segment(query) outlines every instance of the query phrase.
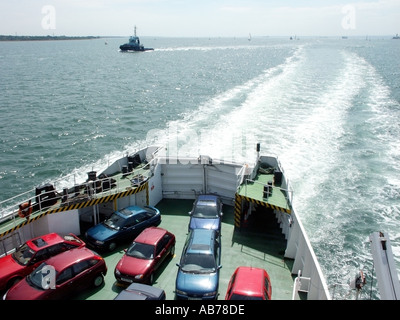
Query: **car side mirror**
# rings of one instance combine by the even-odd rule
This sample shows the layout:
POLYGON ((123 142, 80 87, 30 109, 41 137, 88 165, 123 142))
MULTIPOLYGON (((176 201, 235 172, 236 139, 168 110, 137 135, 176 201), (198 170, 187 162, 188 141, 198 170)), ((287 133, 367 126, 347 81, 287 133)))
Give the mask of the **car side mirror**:
POLYGON ((176 263, 176 265, 179 269, 181 267, 179 263, 176 263))
POLYGON ((219 265, 217 268, 218 270, 222 268, 222 265, 219 265))

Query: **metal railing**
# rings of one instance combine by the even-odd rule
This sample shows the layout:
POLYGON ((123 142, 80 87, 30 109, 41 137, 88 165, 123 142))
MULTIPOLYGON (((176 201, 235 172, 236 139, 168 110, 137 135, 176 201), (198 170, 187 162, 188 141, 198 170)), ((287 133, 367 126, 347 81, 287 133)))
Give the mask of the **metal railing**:
MULTIPOLYGON (((99 197, 100 194, 102 197, 120 193, 126 190, 126 186, 122 186, 118 179, 114 179, 112 175, 101 179, 91 180, 79 184, 75 184, 72 188, 65 188, 57 190, 53 184, 54 190, 43 192, 37 195, 35 195, 37 188, 36 188, 0 202, 0 224, 13 219, 13 225, 16 226, 16 217, 18 217, 20 204, 25 203, 30 201, 33 208, 32 214, 39 212, 44 212, 56 206, 63 206, 71 204, 89 201, 99 197), (35 194, 34 196, 29 197, 29 194, 35 194)), ((149 162, 143 167, 128 173, 133 178, 142 174, 147 166, 150 166, 151 162, 149 162)))

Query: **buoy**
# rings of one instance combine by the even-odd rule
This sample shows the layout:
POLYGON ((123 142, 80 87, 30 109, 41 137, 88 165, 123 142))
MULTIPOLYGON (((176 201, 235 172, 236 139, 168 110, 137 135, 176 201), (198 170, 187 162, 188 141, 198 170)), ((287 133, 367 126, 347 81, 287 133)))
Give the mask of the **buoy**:
POLYGON ((18 214, 21 218, 25 218, 29 216, 32 212, 31 200, 30 200, 27 202, 23 203, 19 205, 19 209, 18 214))

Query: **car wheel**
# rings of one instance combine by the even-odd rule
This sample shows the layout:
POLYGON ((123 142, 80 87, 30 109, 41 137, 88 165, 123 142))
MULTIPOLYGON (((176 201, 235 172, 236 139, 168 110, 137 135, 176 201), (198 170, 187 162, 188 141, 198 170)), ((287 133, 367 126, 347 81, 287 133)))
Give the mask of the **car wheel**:
POLYGON ((108 246, 108 250, 110 251, 114 251, 115 250, 117 245, 116 244, 115 242, 111 242, 108 246))
POLYGON ((154 282, 154 273, 151 273, 149 277, 149 283, 151 286, 154 282))
POLYGON ((171 249, 170 253, 171 257, 174 257, 175 253, 175 247, 174 245, 171 249))
POLYGON ((93 282, 94 286, 97 287, 101 286, 103 284, 104 280, 104 276, 102 274, 98 274, 95 278, 93 282))

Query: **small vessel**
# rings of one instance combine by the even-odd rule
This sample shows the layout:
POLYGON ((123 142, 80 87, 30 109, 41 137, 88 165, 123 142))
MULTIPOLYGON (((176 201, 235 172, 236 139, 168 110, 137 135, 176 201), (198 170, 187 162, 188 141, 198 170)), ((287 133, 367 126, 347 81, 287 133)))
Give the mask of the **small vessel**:
POLYGON ((124 52, 127 51, 144 51, 155 50, 152 48, 145 48, 140 42, 140 40, 136 33, 136 27, 135 25, 134 31, 134 35, 129 38, 129 42, 124 44, 120 46, 120 50, 124 52))
POLYGON ((400 39, 400 37, 397 33, 396 36, 393 37, 393 39, 400 39))

